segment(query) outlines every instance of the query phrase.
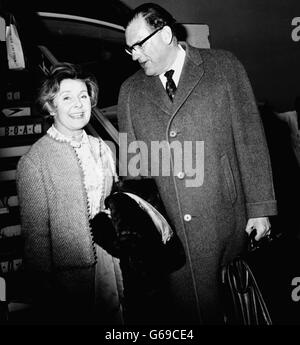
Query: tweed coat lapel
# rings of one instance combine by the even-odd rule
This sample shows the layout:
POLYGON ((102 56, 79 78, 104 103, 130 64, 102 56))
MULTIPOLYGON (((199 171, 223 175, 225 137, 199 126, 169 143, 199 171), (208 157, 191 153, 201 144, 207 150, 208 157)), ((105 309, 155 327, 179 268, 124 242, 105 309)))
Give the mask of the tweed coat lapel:
POLYGON ((146 97, 152 102, 154 103, 165 112, 169 114, 171 110, 172 103, 168 97, 168 96, 158 76, 150 77, 149 77, 145 75, 144 78, 144 85, 143 92, 146 97))
POLYGON ((184 64, 177 89, 174 99, 172 110, 173 115, 175 115, 185 101, 196 86, 200 82, 202 77, 204 73, 204 69, 202 65, 202 58, 200 52, 196 49, 184 43, 180 43, 186 52, 186 56, 184 64))
POLYGON ((174 102, 171 102, 158 76, 150 77, 144 75, 143 80, 143 93, 150 101, 154 103, 168 115, 174 115, 180 108, 195 87, 199 82, 204 74, 204 70, 202 66, 202 58, 199 50, 184 43, 180 43, 186 52, 186 57, 181 76, 179 82, 174 100, 174 102))

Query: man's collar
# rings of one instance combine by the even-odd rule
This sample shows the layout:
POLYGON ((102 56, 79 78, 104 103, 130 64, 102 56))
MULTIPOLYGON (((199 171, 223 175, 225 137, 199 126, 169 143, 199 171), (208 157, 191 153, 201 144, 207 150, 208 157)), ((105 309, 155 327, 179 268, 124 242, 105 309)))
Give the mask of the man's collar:
MULTIPOLYGON (((170 66, 169 70, 174 70, 173 79, 176 85, 178 85, 179 80, 184 63, 185 58, 186 54, 185 50, 178 44, 177 56, 176 56, 175 60, 171 66, 170 66)), ((160 73, 159 77, 163 84, 164 86, 166 83, 166 78, 164 75, 165 72, 161 74, 160 73)))
MULTIPOLYGON (((190 59, 191 60, 197 65, 198 65, 202 64, 203 60, 202 56, 201 55, 201 49, 192 46, 187 43, 188 42, 182 41, 178 43, 181 45, 180 46, 185 50, 186 54, 186 59, 190 59)), ((202 49, 202 50, 206 50, 204 49, 202 49)))

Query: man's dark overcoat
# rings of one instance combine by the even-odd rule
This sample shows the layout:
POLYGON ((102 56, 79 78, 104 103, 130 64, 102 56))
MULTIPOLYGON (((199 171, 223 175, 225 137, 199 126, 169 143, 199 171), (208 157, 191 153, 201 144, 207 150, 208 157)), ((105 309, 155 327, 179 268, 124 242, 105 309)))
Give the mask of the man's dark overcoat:
POLYGON ((219 300, 218 281, 220 277, 220 267, 239 253, 243 247, 246 237, 245 228, 247 219, 273 215, 277 213, 269 154, 260 117, 250 83, 242 64, 230 52, 207 49, 198 49, 182 43, 187 54, 173 104, 169 99, 158 76, 148 77, 140 70, 124 82, 120 91, 118 106, 118 121, 120 134, 120 174, 125 175, 127 166, 130 170, 128 178, 133 177, 140 167, 140 175, 151 177, 155 179, 168 214, 184 246, 187 259, 186 265, 171 275, 171 295, 175 300, 171 314, 173 318, 170 322, 187 323, 218 322, 217 311, 220 307, 219 300), (166 147, 170 151, 171 169, 169 174, 165 164, 169 162, 166 147), (132 141, 138 141, 140 157, 132 141), (158 143, 162 148, 160 158, 157 152, 158 143), (126 156, 126 151, 132 152, 126 156))

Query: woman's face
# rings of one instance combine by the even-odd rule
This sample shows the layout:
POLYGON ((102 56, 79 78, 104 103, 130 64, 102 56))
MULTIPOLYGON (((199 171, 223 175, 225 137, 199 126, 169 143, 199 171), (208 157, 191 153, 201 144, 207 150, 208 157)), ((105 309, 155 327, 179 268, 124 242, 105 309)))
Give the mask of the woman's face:
POLYGON ((59 91, 55 97, 53 103, 55 107, 54 121, 57 129, 59 131, 63 134, 69 137, 79 132, 83 127, 87 125, 90 119, 91 113, 91 102, 88 93, 86 84, 83 81, 74 79, 65 79, 61 81, 59 91))

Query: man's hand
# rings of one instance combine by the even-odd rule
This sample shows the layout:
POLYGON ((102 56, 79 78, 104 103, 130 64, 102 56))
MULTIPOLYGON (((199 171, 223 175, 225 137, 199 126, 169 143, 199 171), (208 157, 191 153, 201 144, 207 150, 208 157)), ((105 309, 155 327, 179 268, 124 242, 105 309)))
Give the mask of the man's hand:
POLYGON ((270 226, 269 218, 267 217, 261 217, 257 218, 250 218, 247 223, 246 229, 245 230, 248 234, 249 235, 255 228, 257 233, 254 239, 257 241, 261 239, 261 238, 270 234, 271 224, 270 226))

